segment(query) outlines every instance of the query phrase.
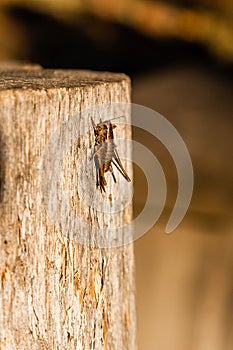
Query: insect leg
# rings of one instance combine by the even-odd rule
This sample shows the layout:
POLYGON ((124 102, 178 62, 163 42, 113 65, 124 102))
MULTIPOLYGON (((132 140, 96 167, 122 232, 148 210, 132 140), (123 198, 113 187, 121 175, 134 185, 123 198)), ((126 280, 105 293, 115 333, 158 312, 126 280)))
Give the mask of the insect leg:
POLYGON ((104 170, 103 166, 100 166, 98 157, 96 154, 94 157, 96 173, 96 186, 98 189, 99 187, 102 193, 102 189, 105 193, 105 187, 107 183, 106 182, 104 175, 104 170))
POLYGON ((115 177, 112 165, 110 165, 109 169, 112 175, 114 181, 116 184, 116 177, 115 177))
POLYGON ((99 165, 98 158, 95 154, 94 158, 96 173, 96 187, 98 188, 100 185, 99 168, 99 165))
POLYGON ((99 168, 99 172, 100 186, 100 190, 106 192, 105 189, 105 185, 106 187, 107 183, 104 176, 104 167, 102 166, 100 167, 99 168))
POLYGON ((112 163, 113 161, 113 163, 117 168, 123 176, 129 183, 131 180, 125 170, 123 166, 117 151, 118 150, 114 149, 114 153, 112 163))

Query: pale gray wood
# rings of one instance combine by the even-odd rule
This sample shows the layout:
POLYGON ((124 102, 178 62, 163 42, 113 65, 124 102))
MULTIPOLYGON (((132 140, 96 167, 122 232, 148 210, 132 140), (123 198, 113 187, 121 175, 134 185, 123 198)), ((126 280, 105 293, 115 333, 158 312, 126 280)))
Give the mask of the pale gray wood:
MULTIPOLYGON (((71 120, 74 115, 80 118, 79 112, 93 105, 99 105, 111 102, 130 102, 130 82, 128 77, 122 74, 100 73, 84 71, 58 71, 37 69, 27 70, 5 70, 0 70, 0 213, 1 217, 0 228, 0 348, 4 350, 25 349, 135 349, 134 261, 132 244, 110 249, 91 248, 70 239, 57 227, 42 200, 48 194, 42 193, 45 180, 41 179, 41 164, 46 157, 47 147, 57 129, 71 120)), ((91 236, 93 220, 98 220, 99 224, 111 225, 111 216, 99 213, 87 206, 83 209, 76 180, 85 169, 78 170, 79 152, 86 155, 94 143, 93 131, 76 140, 64 158, 62 184, 71 212, 82 216, 90 225, 90 230, 85 233, 91 236)), ((119 222, 130 221, 131 207, 117 213, 119 222)), ((78 121, 74 126, 78 136, 81 130, 90 120, 78 121)), ((59 136, 64 147, 70 142, 61 131, 59 136)), ((130 138, 130 128, 122 128, 121 133, 130 138)), ((57 195, 52 186, 49 198, 57 195)), ((129 164, 127 170, 132 177, 132 172, 129 164)), ((56 169, 50 168, 51 173, 56 174, 56 169)), ((129 188, 125 180, 125 192, 129 188)), ((109 192, 115 184, 110 183, 109 192)), ((72 219, 63 217, 67 222, 72 219)))

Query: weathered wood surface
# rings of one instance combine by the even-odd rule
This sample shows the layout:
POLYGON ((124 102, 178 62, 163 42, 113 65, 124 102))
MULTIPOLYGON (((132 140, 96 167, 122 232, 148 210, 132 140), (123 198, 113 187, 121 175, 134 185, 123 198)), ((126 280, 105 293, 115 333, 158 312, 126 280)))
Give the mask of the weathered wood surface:
MULTIPOLYGON (((112 102, 130 102, 130 81, 124 74, 99 73, 80 71, 55 71, 39 70, 0 70, 0 159, 1 163, 0 178, 0 233, 0 350, 27 349, 135 349, 135 318, 133 266, 134 262, 132 245, 108 249, 100 249, 81 244, 78 240, 70 239, 48 213, 44 200, 47 195, 50 200, 58 195, 52 186, 49 195, 48 179, 42 179, 48 169, 48 159, 44 170, 42 161, 47 155, 48 145, 56 131, 62 125, 68 125, 74 115, 81 119, 79 112, 96 105, 112 102)), ((82 175, 85 183, 85 168, 79 169, 79 153, 87 154, 94 143, 94 134, 90 132, 79 138, 80 130, 91 121, 87 118, 71 125, 74 129, 72 135, 77 134, 73 147, 67 148, 70 143, 69 134, 59 134, 60 142, 68 150, 63 159, 62 184, 67 202, 74 216, 81 215, 90 225, 86 233, 87 237, 91 236, 93 223, 98 219, 99 225, 104 224, 107 228, 111 223, 111 215, 99 213, 87 205, 84 209, 80 203, 79 188, 77 184, 77 178, 82 175)), ((131 210, 127 209, 118 213, 118 220, 124 222, 130 218, 131 210)), ((50 171, 51 183, 56 173, 54 158, 50 171)), ((118 131, 123 135, 130 136, 129 128, 123 127, 118 131)), ((62 202, 65 198, 56 198, 55 204, 62 202)), ((69 223, 69 216, 61 219, 69 223)), ((132 176, 131 169, 127 166, 128 173, 132 176)), ((124 185, 127 193, 127 181, 124 185)), ((106 195, 104 200, 110 200, 106 195)), ((110 183, 108 191, 112 188, 110 183)))

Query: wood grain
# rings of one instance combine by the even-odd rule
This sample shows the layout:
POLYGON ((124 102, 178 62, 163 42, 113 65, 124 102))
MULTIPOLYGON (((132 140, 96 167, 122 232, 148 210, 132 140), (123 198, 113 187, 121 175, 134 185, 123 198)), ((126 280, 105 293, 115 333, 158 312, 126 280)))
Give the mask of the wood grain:
MULTIPOLYGON (((101 249, 80 243, 78 239, 70 239, 69 233, 62 231, 48 211, 44 200, 53 198, 57 204, 67 201, 73 217, 80 216, 88 224, 86 233, 87 237, 91 236, 95 221, 107 229, 111 224, 111 215, 100 213, 87 205, 83 206, 76 180, 81 177, 85 180, 85 168, 79 166, 82 156, 87 154, 93 145, 95 135, 90 131, 80 137, 81 130, 91 123, 81 112, 93 106, 113 102, 130 102, 130 80, 123 74, 102 73, 83 71, 58 71, 37 69, 9 70, 0 70, 0 211, 1 215, 0 228, 0 349, 135 349, 134 262, 132 245, 106 249, 101 249), (54 188, 53 181, 56 176, 56 159, 52 160, 48 169, 48 149, 54 135, 71 121, 74 115, 77 122, 73 124, 74 145, 70 147, 69 133, 59 133, 61 145, 67 150, 62 163, 62 188, 65 193, 64 198, 55 198, 59 195, 54 188), (47 184, 51 179, 51 189, 47 184), (43 174, 45 167, 48 172, 43 174), (43 194, 43 189, 49 191, 43 194)), ((118 222, 124 222, 130 218, 132 208, 127 208, 116 214, 118 222)), ((55 217, 69 224, 69 231, 72 227, 72 219, 61 214, 55 217)), ((118 132, 130 138, 130 129, 122 126, 118 132)), ((109 179, 108 192, 112 191, 113 185, 109 179)), ((132 177, 131 169, 128 165, 127 170, 132 177)), ((127 194, 127 182, 123 179, 127 194)), ((49 155, 56 158, 56 153, 50 153, 49 155)))

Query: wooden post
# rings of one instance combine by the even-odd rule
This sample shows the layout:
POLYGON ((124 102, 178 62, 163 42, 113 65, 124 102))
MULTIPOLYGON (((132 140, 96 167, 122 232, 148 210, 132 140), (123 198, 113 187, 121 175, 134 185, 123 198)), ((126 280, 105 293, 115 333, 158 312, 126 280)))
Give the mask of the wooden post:
MULTIPOLYGON (((134 262, 132 244, 118 247, 99 248, 79 241, 79 233, 74 234, 72 230, 73 221, 81 217, 86 224, 84 234, 89 238, 96 234, 93 229, 96 223, 107 228, 111 225, 111 215, 102 213, 91 207, 90 203, 83 198, 84 190, 80 193, 80 177, 84 183, 88 195, 89 184, 94 196, 113 205, 112 193, 118 189, 108 176, 109 186, 105 194, 95 187, 95 179, 89 175, 84 165, 88 162, 90 151, 94 144, 94 135, 91 125, 90 116, 94 117, 96 123, 101 116, 93 114, 93 106, 99 106, 112 102, 130 102, 130 81, 125 75, 79 71, 58 71, 37 69, 11 70, 0 70, 0 221, 0 350, 27 349, 136 349, 135 340, 135 317, 133 268, 134 262), (59 171, 62 171, 60 182, 56 182, 59 171), (63 204, 71 210, 62 212, 63 204), (66 223, 68 229, 64 231, 66 223)), ((129 219, 131 210, 126 208, 116 214, 120 223, 129 219)), ((129 138, 131 129, 120 126, 118 131, 129 138)), ((129 191, 127 183, 124 179, 125 192, 129 191)), ((126 169, 132 177, 130 165, 126 169)))

